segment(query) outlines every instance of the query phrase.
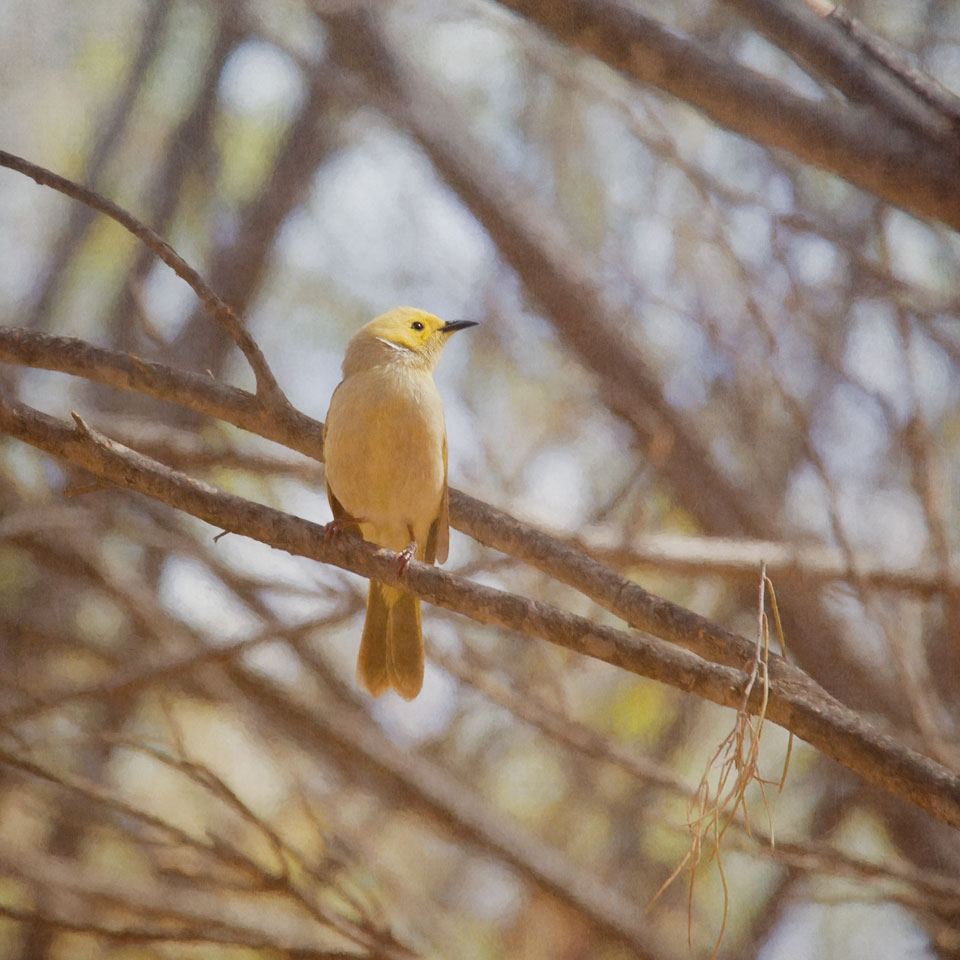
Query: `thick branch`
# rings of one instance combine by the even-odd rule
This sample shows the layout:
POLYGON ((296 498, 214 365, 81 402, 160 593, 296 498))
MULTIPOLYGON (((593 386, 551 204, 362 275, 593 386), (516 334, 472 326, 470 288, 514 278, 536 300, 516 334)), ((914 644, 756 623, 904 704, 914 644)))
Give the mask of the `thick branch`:
POLYGON ((183 371, 117 351, 100 348, 74 338, 54 336, 20 328, 0 328, 0 360, 8 363, 57 371, 83 377, 122 390, 135 391, 160 400, 181 405, 224 421, 274 441, 316 459, 322 459, 322 424, 304 415, 286 403, 266 409, 253 394, 221 383, 211 377, 183 371))
POLYGON ((826 100, 814 102, 799 96, 781 84, 745 68, 643 15, 637 6, 624 0, 499 0, 502 4, 551 33, 558 41, 592 55, 630 79, 659 87, 696 107, 718 124, 768 147, 784 148, 801 160, 830 171, 897 206, 960 229, 960 192, 955 189, 960 170, 956 146, 944 150, 893 123, 876 109, 826 100))
POLYGON ((934 108, 900 77, 874 56, 869 48, 860 43, 833 17, 821 17, 807 4, 793 0, 725 0, 770 38, 772 42, 793 55, 804 68, 812 68, 852 100, 873 106, 884 115, 915 130, 932 141, 945 141, 954 137, 956 132, 950 118, 934 108))
POLYGON ((951 118, 955 126, 960 122, 960 99, 929 75, 921 71, 913 60, 902 50, 867 28, 863 23, 852 16, 840 5, 833 6, 828 0, 807 0, 808 5, 817 13, 838 24, 845 33, 878 64, 897 77, 920 97, 945 116, 951 118))
MULTIPOLYGON (((718 628, 681 607, 659 598, 577 549, 459 491, 451 490, 451 521, 455 527, 481 543, 529 563, 558 580, 572 586, 636 628, 681 645, 713 662, 744 669, 753 661, 753 646, 741 637, 718 628)), ((0 328, 0 360, 80 375, 121 389, 136 390, 166 401, 182 404, 317 458, 322 458, 322 425, 290 407, 269 414, 261 409, 253 395, 206 378, 99 348, 73 338, 54 337, 29 331, 0 328)), ((792 562, 770 544, 749 559, 750 577, 755 578, 761 559, 773 565, 792 562)), ((899 581, 894 574, 884 579, 879 572, 883 584, 912 589, 912 581, 899 581)), ((848 571, 829 565, 816 576, 845 576, 848 571)), ((779 669, 787 671, 794 669, 783 662, 779 669)), ((915 589, 931 589, 922 584, 915 589)))
MULTIPOLYGON (((672 644, 606 627, 533 600, 462 580, 429 565, 412 562, 401 578, 394 553, 349 537, 324 544, 321 526, 223 492, 169 469, 92 431, 78 418, 74 427, 18 403, 0 400, 0 429, 121 486, 150 496, 217 526, 290 552, 334 565, 389 584, 404 587, 432 603, 466 614, 474 619, 528 634, 730 707, 738 707, 745 677, 741 670, 712 663, 672 644)), ((873 729, 794 667, 774 662, 767 716, 871 782, 886 789, 949 824, 960 828, 960 776, 873 729)), ((746 650, 748 642, 687 611, 653 597, 653 610, 671 637, 683 629, 708 632, 746 650)))

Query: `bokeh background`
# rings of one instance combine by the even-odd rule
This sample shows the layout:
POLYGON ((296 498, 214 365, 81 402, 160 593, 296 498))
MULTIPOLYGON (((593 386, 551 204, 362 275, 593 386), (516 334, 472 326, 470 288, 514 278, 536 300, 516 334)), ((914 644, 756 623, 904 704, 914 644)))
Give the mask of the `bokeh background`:
MULTIPOLYGON (((245 319, 295 406, 322 420, 349 336, 366 320, 400 303, 483 324, 451 340, 437 374, 448 421, 451 485, 566 538, 651 590, 754 637, 760 560, 769 560, 793 659, 851 708, 952 768, 959 766, 957 545, 960 244, 953 230, 892 207, 830 174, 719 128, 686 103, 624 78, 487 0, 410 0, 365 4, 327 0, 0 0, 0 146, 104 193, 160 232, 245 319), (626 348, 616 357, 591 347, 611 334, 626 348)), ((366 582, 229 535, 133 494, 105 489, 9 437, 0 444, 0 957, 371 956, 593 958, 710 956, 726 915, 722 957, 960 957, 960 848, 955 833, 860 780, 803 744, 795 744, 785 791, 750 792, 752 835, 734 826, 723 842, 723 873, 704 862, 691 896, 686 875, 644 910, 688 850, 687 800, 733 719, 729 711, 587 659, 426 606, 427 678, 416 702, 364 697, 352 684, 366 582)), ((88 340, 252 388, 249 369, 182 282, 115 224, 9 170, 0 170, 0 323, 88 340)), ((219 487, 322 523, 328 519, 320 464, 193 413, 55 373, 6 366, 1 389, 57 417, 75 409, 101 430, 219 487)), ((814 101, 839 97, 717 0, 645 2, 643 14, 814 101)), ((960 89, 960 7, 947 1, 856 3, 849 9, 949 88, 960 89)), ((448 569, 603 620, 611 619, 577 593, 454 532, 448 569)), ((761 772, 778 781, 787 737, 766 727, 761 772)))

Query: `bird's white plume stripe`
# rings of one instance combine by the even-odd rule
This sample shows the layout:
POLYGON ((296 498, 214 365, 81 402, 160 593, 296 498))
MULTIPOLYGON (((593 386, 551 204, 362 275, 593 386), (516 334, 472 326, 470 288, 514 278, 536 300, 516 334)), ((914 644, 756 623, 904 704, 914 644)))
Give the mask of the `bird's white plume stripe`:
POLYGON ((375 337, 375 339, 396 350, 403 352, 410 352, 410 348, 393 342, 381 337, 375 337))

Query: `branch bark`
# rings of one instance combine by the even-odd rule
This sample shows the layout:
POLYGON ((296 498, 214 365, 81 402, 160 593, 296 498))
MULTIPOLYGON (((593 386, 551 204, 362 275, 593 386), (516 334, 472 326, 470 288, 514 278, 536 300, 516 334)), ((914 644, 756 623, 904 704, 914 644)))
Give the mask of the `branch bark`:
MULTIPOLYGON (((93 431, 76 414, 74 427, 19 403, 0 399, 0 430, 92 472, 101 479, 150 496, 223 529, 414 592, 427 601, 487 623, 524 633, 697 695, 718 704, 735 708, 739 706, 746 677, 741 669, 706 661, 690 652, 660 640, 607 627, 540 602, 470 582, 414 560, 401 577, 393 553, 349 537, 324 543, 322 526, 224 492, 168 468, 93 431)), ((950 825, 960 828, 960 776, 876 730, 832 697, 798 669, 774 657, 767 716, 860 775, 950 825)), ((652 596, 583 557, 584 592, 614 590, 613 601, 630 610, 633 619, 648 617, 661 636, 715 646, 724 656, 752 650, 751 643, 688 611, 652 596)), ((531 556, 542 555, 549 539, 543 535, 525 548, 531 556)), ((515 525, 510 536, 515 540, 523 531, 515 525)), ((760 700, 758 690, 750 704, 755 710, 760 700)))
POLYGON ((809 72, 811 68, 853 101, 875 107, 881 114, 915 131, 933 143, 943 143, 955 137, 954 116, 946 115, 925 99, 886 64, 876 58, 869 47, 858 42, 836 17, 820 17, 805 3, 794 0, 724 0, 763 32, 774 44, 791 54, 801 67, 809 72))
POLYGON ((68 373, 123 390, 137 392, 166 402, 181 405, 272 440, 315 459, 322 459, 322 424, 304 415, 287 403, 266 408, 256 395, 224 384, 214 378, 180 370, 121 352, 97 347, 78 339, 51 335, 18 328, 0 328, 0 360, 9 363, 68 373))
POLYGON ((48 186, 112 218, 140 240, 192 288, 208 313, 226 332, 242 352, 253 370, 256 380, 258 397, 263 403, 281 407, 288 404, 259 346, 233 311, 193 267, 180 256, 169 243, 119 205, 95 192, 16 155, 0 150, 0 165, 21 173, 43 186, 48 186))
POLYGON ((614 888, 574 865, 567 857, 513 824, 470 791, 463 788, 450 773, 428 758, 396 747, 377 730, 365 712, 341 701, 317 703, 307 710, 271 683, 236 662, 225 665, 234 684, 279 728, 311 747, 318 745, 354 778, 360 770, 380 781, 391 798, 402 797, 406 804, 425 809, 459 836, 493 854, 579 911, 604 933, 627 944, 638 957, 648 959, 661 956, 650 947, 638 906, 614 888))
POLYGON ((643 15, 635 5, 619 0, 500 0, 501 5, 521 15, 566 45, 597 58, 632 81, 653 85, 693 105, 717 124, 770 148, 784 148, 802 161, 834 173, 853 184, 911 212, 960 228, 960 194, 955 187, 960 171, 957 139, 951 138, 947 147, 919 136, 872 107, 803 98, 782 85, 728 59, 643 15))
POLYGON ((924 564, 909 568, 894 566, 870 551, 855 551, 852 564, 842 550, 822 544, 795 544, 785 541, 759 540, 659 533, 642 534, 624 543, 615 539, 607 530, 579 531, 573 543, 576 547, 602 564, 621 570, 648 566, 663 571, 671 570, 684 575, 715 574, 728 580, 755 584, 760 566, 765 563, 771 579, 776 583, 802 578, 822 583, 844 581, 855 575, 860 582, 874 589, 930 597, 952 592, 960 595, 960 563, 924 564))

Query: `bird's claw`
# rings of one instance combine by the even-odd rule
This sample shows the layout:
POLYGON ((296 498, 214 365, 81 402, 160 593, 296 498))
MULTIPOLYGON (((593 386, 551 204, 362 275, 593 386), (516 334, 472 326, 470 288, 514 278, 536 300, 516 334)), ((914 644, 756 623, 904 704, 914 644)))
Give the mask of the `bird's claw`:
POLYGON ((414 540, 398 553, 398 572, 401 576, 405 573, 409 565, 410 561, 414 559, 418 548, 417 540, 414 540))
POLYGON ((322 537, 322 541, 325 546, 333 540, 343 535, 345 531, 357 525, 357 520, 351 517, 339 517, 333 519, 325 525, 322 537))

